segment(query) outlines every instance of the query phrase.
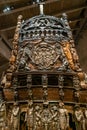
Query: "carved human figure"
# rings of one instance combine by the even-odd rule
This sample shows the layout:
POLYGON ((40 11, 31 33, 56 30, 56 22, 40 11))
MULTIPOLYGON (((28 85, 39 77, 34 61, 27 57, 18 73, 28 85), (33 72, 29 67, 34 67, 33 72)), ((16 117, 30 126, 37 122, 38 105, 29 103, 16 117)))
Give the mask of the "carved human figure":
POLYGON ((58 110, 57 106, 54 105, 51 109, 52 116, 51 117, 52 126, 52 130, 59 130, 58 115, 58 110))
POLYGON ((75 69, 81 70, 79 62, 79 59, 77 54, 75 48, 74 49, 72 46, 71 51, 75 65, 75 69))
POLYGON ((27 121, 27 129, 29 130, 33 130, 33 102, 31 101, 29 102, 28 103, 28 107, 27 112, 25 118, 26 123, 27 121))
POLYGON ((39 105, 38 105, 36 106, 35 107, 35 115, 34 120, 35 118, 34 125, 34 130, 39 130, 41 127, 41 109, 39 105))
POLYGON ((12 130, 19 130, 19 126, 20 122, 19 123, 20 119, 20 115, 19 111, 20 111, 17 101, 16 104, 15 102, 12 110, 11 121, 12 130))
POLYGON ((5 112, 6 108, 5 107, 5 103, 2 101, 0 101, 0 130, 5 130, 5 122, 6 124, 5 119, 5 112))
POLYGON ((67 130, 69 127, 69 117, 67 109, 65 109, 64 104, 61 100, 59 103, 59 110, 58 108, 59 114, 59 126, 60 130, 67 130))
POLYGON ((75 65, 74 64, 72 55, 70 51, 70 45, 68 41, 65 41, 62 43, 64 52, 69 62, 70 66, 73 70, 75 69, 75 65))
POLYGON ((19 69, 23 69, 30 70, 29 65, 28 66, 31 56, 31 51, 32 47, 31 44, 28 44, 28 45, 22 48, 20 48, 19 53, 19 59, 18 63, 19 65, 19 69))
POLYGON ((76 129, 77 130, 86 130, 85 127, 85 122, 83 113, 79 105, 75 105, 74 116, 75 123, 76 129))

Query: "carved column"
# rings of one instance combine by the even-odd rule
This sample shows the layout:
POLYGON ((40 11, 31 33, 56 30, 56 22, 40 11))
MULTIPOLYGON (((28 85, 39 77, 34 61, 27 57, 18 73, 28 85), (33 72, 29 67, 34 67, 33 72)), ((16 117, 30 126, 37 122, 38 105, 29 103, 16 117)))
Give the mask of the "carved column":
POLYGON ((42 78, 43 92, 43 101, 44 99, 43 104, 43 110, 41 118, 41 120, 43 127, 44 130, 48 130, 49 124, 49 116, 48 118, 49 114, 49 103, 47 98, 48 96, 47 86, 48 87, 47 85, 48 83, 47 75, 45 73, 43 76, 42 74, 42 78))
POLYGON ((47 75, 45 73, 43 76, 42 74, 42 79, 43 91, 43 98, 44 102, 47 101, 48 92, 47 91, 47 81, 48 83, 47 75))
POLYGON ((16 77, 14 77, 13 82, 14 95, 14 100, 17 101, 18 99, 18 87, 17 89, 18 85, 18 78, 16 77))
POLYGON ((64 80, 63 75, 59 75, 58 78, 59 90, 60 101, 61 100, 65 99, 64 98, 64 97, 63 84, 64 80))
POLYGON ((79 102, 80 98, 80 92, 79 94, 80 90, 80 82, 77 76, 73 76, 73 82, 74 92, 74 96, 75 102, 79 102))
POLYGON ((31 100, 32 100, 32 75, 29 75, 28 73, 27 78, 27 82, 28 94, 28 99, 31 100))
POLYGON ((31 100, 29 100, 28 103, 27 111, 25 119, 26 119, 27 125, 27 129, 29 130, 33 130, 34 124, 33 119, 34 121, 33 116, 33 112, 34 114, 33 107, 33 101, 31 100))
POLYGON ((29 75, 28 73, 27 77, 27 81, 28 95, 28 106, 27 110, 26 117, 27 126, 28 130, 33 130, 33 124, 34 126, 33 121, 33 102, 32 91, 32 87, 31 89, 32 85, 32 75, 29 75))
POLYGON ((18 47, 19 33, 20 28, 21 24, 22 17, 21 14, 18 18, 17 24, 14 37, 13 40, 13 48, 9 62, 9 68, 7 70, 6 78, 6 82, 5 87, 11 87, 12 83, 11 80, 12 82, 12 72, 14 72, 15 71, 17 66, 16 67, 17 61, 18 47))
POLYGON ((10 64, 10 69, 9 70, 13 72, 15 70, 16 70, 17 59, 18 51, 18 46, 19 36, 19 32, 21 25, 22 19, 22 15, 19 15, 18 18, 17 24, 14 36, 13 41, 13 48, 12 53, 9 64, 10 64), (16 64, 15 65, 15 63, 16 63, 16 64))

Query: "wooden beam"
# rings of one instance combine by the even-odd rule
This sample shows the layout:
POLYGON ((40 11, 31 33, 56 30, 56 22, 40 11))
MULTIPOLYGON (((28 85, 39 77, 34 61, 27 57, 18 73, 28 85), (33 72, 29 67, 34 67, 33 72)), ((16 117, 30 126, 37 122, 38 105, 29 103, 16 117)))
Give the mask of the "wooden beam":
POLYGON ((1 38, 4 43, 9 49, 10 51, 12 49, 8 40, 4 33, 5 32, 0 32, 1 38))
MULTIPOLYGON (((15 13, 26 10, 33 8, 34 8, 38 7, 38 4, 31 4, 33 5, 28 6, 30 5, 24 7, 12 10, 6 13, 1 13, 0 16, 8 15, 11 14, 15 13)), ((45 2, 45 6, 46 4, 50 4, 56 2, 57 2, 57 0, 49 0, 45 2)), ((40 8, 38 8, 38 9, 39 9, 40 8)))
POLYGON ((63 10, 60 12, 54 15, 57 17, 61 16, 62 13, 64 13, 68 14, 74 12, 81 11, 79 10, 87 9, 87 5, 83 6, 80 7, 74 8, 67 10, 63 10))
MULTIPOLYGON (((8 68, 9 64, 7 61, 6 64, 3 65, 1 66, 0 66, 0 79, 1 79, 3 73, 8 68)), ((0 80, 1 81, 1 80, 0 80)))
POLYGON ((10 31, 11 30, 15 30, 16 26, 11 26, 13 27, 10 27, 3 29, 0 30, 2 32, 10 31))
POLYGON ((85 18, 77 18, 79 19, 75 19, 69 20, 69 24, 79 22, 77 21, 81 21, 85 18))
MULTIPOLYGON (((11 14, 19 12, 33 8, 35 8, 39 6, 36 4, 31 4, 33 5, 23 7, 21 8, 15 9, 10 11, 6 13, 1 13, 0 16, 8 15, 11 14)), ((57 16, 62 15, 60 14, 65 12, 66 13, 70 13, 80 10, 87 8, 87 5, 85 5, 80 7, 69 9, 71 10, 63 10, 57 14, 54 15, 57 16)), ((45 2, 45 6, 49 4, 51 4, 55 2, 57 2, 57 0, 49 0, 45 2)))
POLYGON ((84 14, 85 14, 85 16, 83 20, 80 25, 80 27, 77 32, 75 36, 75 40, 77 44, 79 37, 79 36, 82 31, 83 29, 84 31, 84 26, 86 25, 87 21, 87 8, 84 14))
MULTIPOLYGON (((14 17, 14 20, 16 18, 17 19, 18 14, 23 14, 23 16, 25 12, 26 14, 25 10, 26 11, 30 13, 26 15, 29 15, 27 17, 32 17, 36 15, 37 15, 38 10, 37 12, 35 11, 34 15, 33 13, 31 14, 30 15, 31 9, 34 10, 34 8, 38 8, 37 7, 37 5, 30 5, 32 6, 21 7, 23 8, 12 10, 12 11, 5 14, 5 13, 0 14, 0 18, 1 17, 0 19, 5 19, 5 21, 7 21, 7 22, 4 26, 2 22, 4 21, 1 20, 1 24, 2 26, 0 28, 3 29, 5 28, 3 27, 7 28, 7 27, 11 27, 16 25, 16 20, 15 20, 14 24, 12 19, 11 24, 11 25, 7 23, 10 22, 9 19, 9 17, 14 17), (2 16, 6 16, 7 17, 2 17, 2 16), (9 15, 14 14, 11 16, 9 15), (15 16, 16 16, 16 17, 15 18, 15 16), (8 26, 6 26, 6 25, 7 25, 8 26)), ((62 11, 56 14, 53 15, 57 17, 62 16, 60 15, 64 12, 67 14, 77 11, 79 11, 83 9, 87 8, 87 5, 79 7, 72 9, 66 10, 62 10, 62 11)), ((51 2, 53 2, 52 0, 51 2)), ((27 19, 28 18, 26 18, 26 19, 27 19)), ((36 10, 36 9, 35 9, 35 10, 36 10)))
POLYGON ((2 71, 9 66, 9 62, 6 62, 4 65, 0 66, 0 73, 2 71))
MULTIPOLYGON (((38 15, 39 11, 39 9, 37 5, 35 3, 34 5, 28 6, 23 7, 18 9, 13 10, 7 13, 1 13, 0 16, 0 20, 1 18, 0 22, 0 26, 1 24, 0 29, 3 29, 8 27, 11 27, 16 25, 16 20, 18 16, 18 15, 22 14, 23 15, 25 19, 32 17, 36 15, 38 15), (31 14, 31 9, 33 12, 31 14), (6 22, 5 24, 3 21, 3 20, 6 22), (33 11, 34 9, 36 11, 33 11), (25 15, 26 13, 26 17, 25 15), (14 21, 13 19, 14 17, 14 21), (30 13, 27 13, 28 12, 30 13)), ((68 14, 69 13, 76 12, 74 11, 79 11, 83 9, 87 8, 87 5, 83 6, 72 9, 63 10, 56 14, 53 15, 57 17, 59 16, 64 12, 68 14)), ((51 2, 47 1, 45 6, 48 6, 49 2, 51 5, 53 1, 54 3, 54 0, 49 1, 51 2)), ((48 14, 52 14, 52 13, 51 9, 50 12, 48 9, 48 14)))
POLYGON ((11 49, 10 51, 9 49, 6 45, 2 38, 0 40, 0 54, 8 60, 9 60, 10 56, 11 49))
MULTIPOLYGON (((5 4, 13 3, 18 2, 23 2, 25 0, 4 0, 6 1, 3 0, 1 2, 0 0, 0 5, 5 4)), ((29 0, 28 1, 29 3, 29 0)))

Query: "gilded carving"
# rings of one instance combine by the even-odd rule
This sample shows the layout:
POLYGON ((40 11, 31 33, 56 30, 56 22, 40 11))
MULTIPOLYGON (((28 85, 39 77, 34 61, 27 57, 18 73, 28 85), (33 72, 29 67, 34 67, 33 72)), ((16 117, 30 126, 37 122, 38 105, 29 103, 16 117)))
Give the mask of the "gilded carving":
POLYGON ((83 88, 87 88, 87 86, 85 80, 85 73, 81 71, 82 72, 78 72, 77 74, 79 78, 81 87, 83 88))
POLYGON ((63 45, 63 49, 66 56, 69 62, 70 66, 74 71, 75 69, 75 65, 74 64, 72 55, 70 51, 70 45, 68 41, 65 42, 61 45, 63 45))

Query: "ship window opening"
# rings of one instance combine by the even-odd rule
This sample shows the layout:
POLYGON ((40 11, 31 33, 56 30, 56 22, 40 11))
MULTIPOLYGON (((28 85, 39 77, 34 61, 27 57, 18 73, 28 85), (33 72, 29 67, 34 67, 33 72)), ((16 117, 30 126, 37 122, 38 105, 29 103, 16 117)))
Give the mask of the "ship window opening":
POLYGON ((35 74, 37 75, 32 75, 32 85, 42 85, 42 75, 41 75, 35 74))
POLYGON ((73 80, 72 76, 68 75, 70 76, 64 76, 64 86, 71 86, 72 88, 73 84, 73 80))
POLYGON ((48 76, 48 85, 58 85, 58 76, 56 75, 51 75, 53 74, 49 75, 48 76))
POLYGON ((27 76, 25 75, 21 75, 23 76, 18 76, 18 86, 26 86, 27 84, 27 76))

